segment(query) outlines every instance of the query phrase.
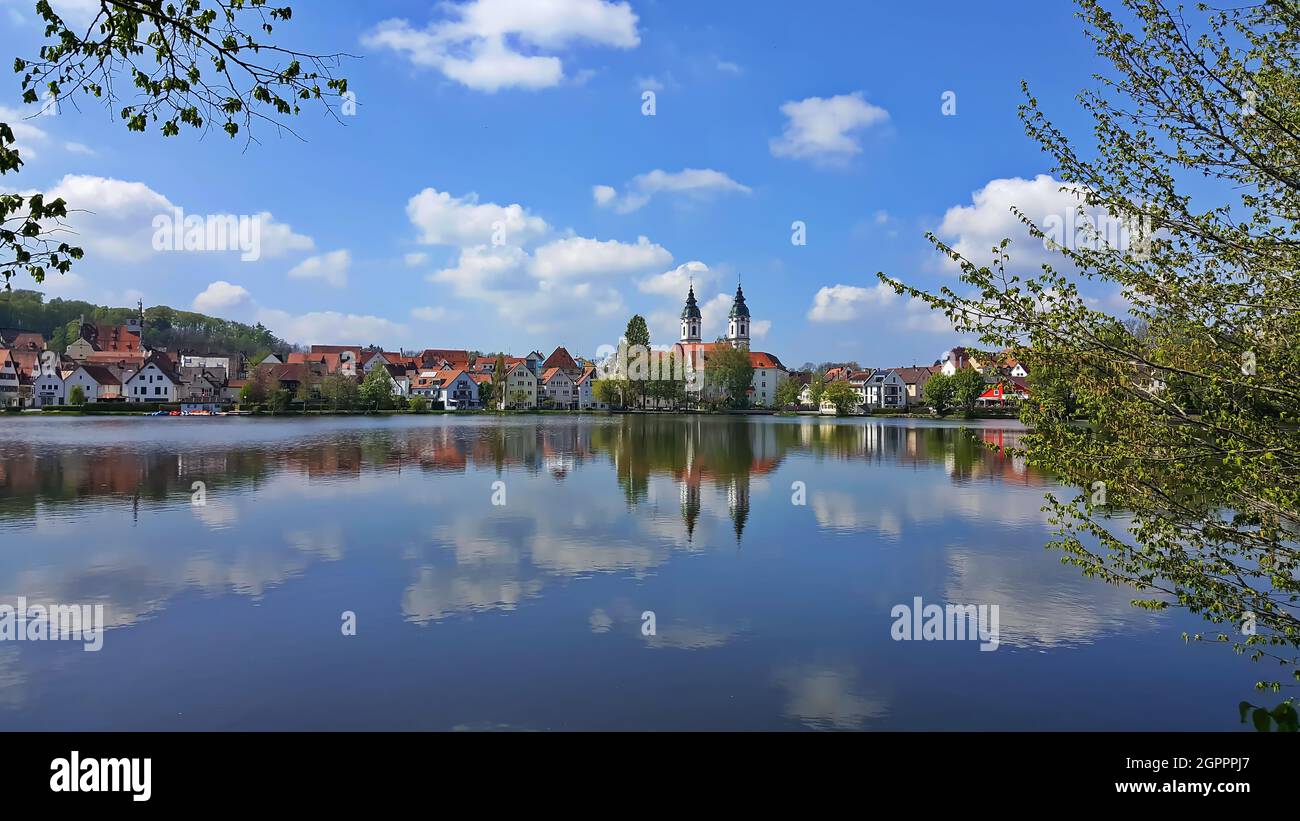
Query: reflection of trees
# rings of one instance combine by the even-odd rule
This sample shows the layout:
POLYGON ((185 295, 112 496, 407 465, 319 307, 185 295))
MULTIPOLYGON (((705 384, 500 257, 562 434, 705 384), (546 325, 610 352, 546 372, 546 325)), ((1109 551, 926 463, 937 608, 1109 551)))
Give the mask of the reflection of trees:
POLYGON ((470 468, 519 469, 535 474, 546 471, 559 482, 594 458, 609 459, 625 503, 631 508, 646 503, 652 476, 670 476, 681 488, 682 517, 689 538, 701 511, 701 491, 706 485, 725 495, 738 540, 749 516, 750 477, 773 471, 791 454, 838 460, 942 466, 955 483, 994 477, 1020 484, 1042 483, 1028 467, 979 444, 1009 444, 1022 433, 1016 428, 976 428, 977 438, 957 428, 853 421, 748 419, 735 417, 623 415, 609 419, 540 419, 453 423, 408 428, 395 426, 372 430, 337 429, 316 433, 309 424, 285 430, 303 437, 261 441, 226 441, 207 447, 192 444, 176 453, 161 447, 105 444, 91 449, 35 443, 8 443, 0 460, 0 520, 30 520, 39 505, 62 505, 98 497, 115 497, 141 505, 187 502, 194 480, 204 481, 209 491, 257 486, 276 473, 289 472, 315 480, 357 479, 367 471, 467 472, 470 468))

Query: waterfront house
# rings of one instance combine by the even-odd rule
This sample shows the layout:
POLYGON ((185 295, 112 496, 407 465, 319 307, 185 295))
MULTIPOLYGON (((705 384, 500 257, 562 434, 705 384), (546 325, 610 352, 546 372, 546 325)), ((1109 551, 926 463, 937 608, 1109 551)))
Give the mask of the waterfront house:
POLYGON ((554 366, 547 368, 543 371, 541 382, 543 393, 543 404, 559 409, 575 409, 577 405, 577 390, 574 380, 563 368, 554 366))
POLYGON ((223 401, 226 382, 225 370, 221 368, 212 370, 202 367, 182 365, 177 371, 180 381, 177 402, 208 405, 223 401))
POLYGON ((450 410, 472 409, 478 407, 478 383, 473 379, 468 370, 462 369, 439 371, 435 376, 437 383, 437 392, 436 399, 441 402, 444 408, 450 410))
POLYGON ((1031 393, 1029 385, 1025 378, 1013 377, 995 377, 977 399, 977 404, 983 406, 997 406, 1016 405, 1028 399, 1031 393))
POLYGON ((20 373, 16 359, 10 349, 4 347, 0 352, 0 407, 10 407, 17 406, 20 401, 20 373))
POLYGON ((155 354, 151 356, 145 364, 126 379, 123 386, 125 399, 134 402, 175 402, 179 400, 180 376, 172 370, 170 361, 167 357, 155 354))
POLYGON ((875 369, 864 385, 864 409, 898 410, 906 407, 906 384, 896 371, 889 369, 875 369))
POLYGON ((938 366, 915 366, 893 369, 905 385, 906 405, 910 406, 925 404, 925 385, 933 375, 942 371, 938 366))
POLYGON ((578 408, 582 410, 593 409, 608 410, 608 405, 598 400, 594 394, 593 385, 597 378, 595 366, 586 368, 576 382, 577 398, 578 408))
POLYGON ((510 408, 527 409, 537 407, 538 399, 538 380, 526 362, 510 366, 506 374, 504 395, 497 399, 500 409, 510 408))
POLYGON ((123 386, 122 377, 112 368, 102 365, 81 364, 64 381, 65 395, 70 402, 76 387, 81 387, 87 402, 100 402, 121 400, 123 386))
POLYGON ((65 383, 66 376, 71 374, 71 370, 63 370, 56 366, 47 370, 40 370, 33 382, 33 394, 32 403, 34 407, 43 407, 47 405, 59 405, 66 404, 67 398, 65 383))

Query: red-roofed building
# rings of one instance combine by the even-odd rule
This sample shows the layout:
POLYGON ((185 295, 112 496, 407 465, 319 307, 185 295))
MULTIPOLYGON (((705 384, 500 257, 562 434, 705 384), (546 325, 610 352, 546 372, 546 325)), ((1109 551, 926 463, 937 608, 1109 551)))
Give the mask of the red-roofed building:
POLYGON ((123 354, 143 357, 146 353, 142 343, 143 321, 133 318, 126 324, 117 326, 109 325, 99 325, 85 322, 81 324, 79 338, 67 347, 67 356, 76 361, 90 361, 92 354, 123 354))
POLYGON ((558 368, 564 371, 572 380, 577 378, 583 370, 563 346, 556 348, 549 357, 544 360, 541 366, 543 373, 552 368, 558 368))
POLYGON ((455 369, 468 369, 470 365, 469 352, 465 350, 451 349, 426 349, 417 356, 421 369, 438 369, 448 367, 455 369))
POLYGON ((985 406, 996 406, 1015 405, 1029 398, 1031 394, 1030 388, 1026 379, 1019 377, 1001 377, 991 384, 987 388, 977 399, 977 404, 985 406))
MULTIPOLYGON (((750 403, 756 406, 771 407, 775 404, 777 384, 789 375, 778 357, 766 352, 749 350, 748 354, 753 371, 751 386, 747 394, 750 403)), ((714 351, 734 346, 728 342, 703 343, 697 342, 678 342, 671 350, 674 360, 674 368, 678 367, 675 363, 680 360, 684 369, 689 362, 696 372, 694 380, 687 380, 688 393, 693 391, 698 397, 704 390, 703 370, 714 351)))
POLYGON ((543 370, 541 381, 541 397, 544 405, 560 409, 578 409, 578 393, 574 380, 563 367, 553 366, 543 370))

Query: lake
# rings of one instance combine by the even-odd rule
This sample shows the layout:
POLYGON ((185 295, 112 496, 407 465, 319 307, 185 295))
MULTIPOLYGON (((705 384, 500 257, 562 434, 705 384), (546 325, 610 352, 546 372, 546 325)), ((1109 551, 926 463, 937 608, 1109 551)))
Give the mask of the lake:
MULTIPOLYGON (((1088 579, 1043 547, 1051 536, 1041 500, 1059 486, 1023 463, 981 448, 955 423, 909 420, 682 416, 414 416, 299 419, 39 417, 0 416, 0 603, 102 604, 106 629, 97 653, 71 641, 0 641, 0 730, 380 729, 563 730, 604 729, 1240 729, 1236 704, 1259 698, 1252 683, 1273 673, 1218 646, 1184 644, 1180 634, 1206 626, 1196 615, 1134 609, 1132 591, 1088 579), (897 640, 896 606, 911 606, 925 604, 997 607, 997 647, 973 638, 897 640)), ((1024 431, 1015 421, 965 422, 975 439, 1012 445, 1024 431)))

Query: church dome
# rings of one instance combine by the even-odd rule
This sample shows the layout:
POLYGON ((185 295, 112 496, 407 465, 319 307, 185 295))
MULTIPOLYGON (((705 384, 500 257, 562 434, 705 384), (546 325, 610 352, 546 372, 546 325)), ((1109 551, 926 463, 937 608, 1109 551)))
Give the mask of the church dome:
POLYGON ((729 317, 734 319, 739 317, 750 318, 750 313, 745 301, 742 288, 738 285, 735 297, 729 313, 729 317))
POLYGON ((693 292, 693 284, 689 291, 685 306, 681 315, 681 319, 701 319, 701 312, 697 304, 696 298, 693 292))

